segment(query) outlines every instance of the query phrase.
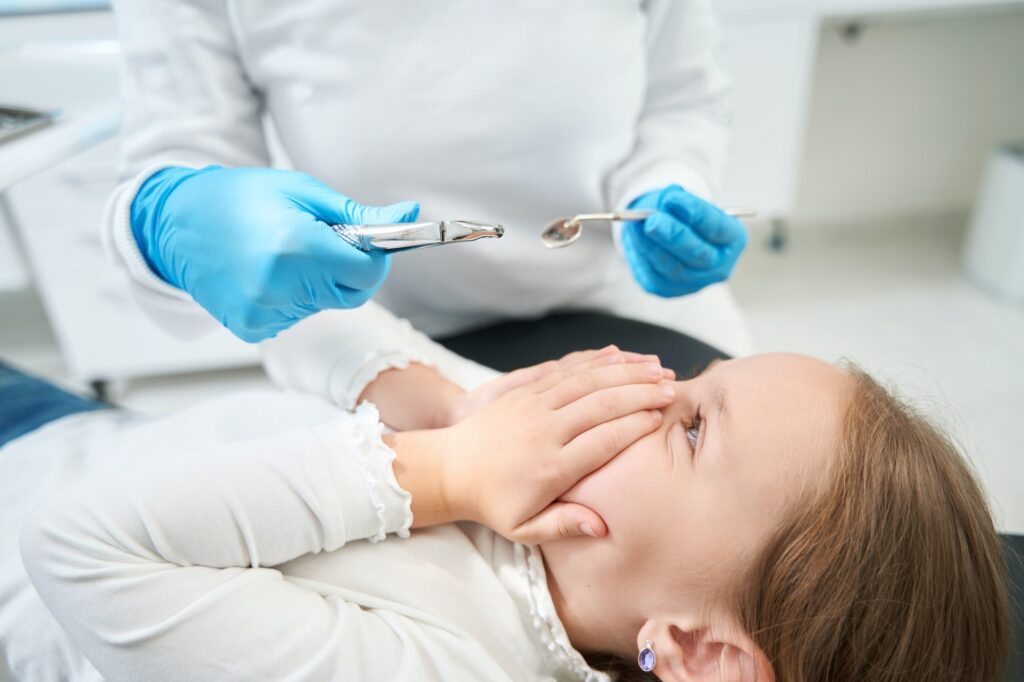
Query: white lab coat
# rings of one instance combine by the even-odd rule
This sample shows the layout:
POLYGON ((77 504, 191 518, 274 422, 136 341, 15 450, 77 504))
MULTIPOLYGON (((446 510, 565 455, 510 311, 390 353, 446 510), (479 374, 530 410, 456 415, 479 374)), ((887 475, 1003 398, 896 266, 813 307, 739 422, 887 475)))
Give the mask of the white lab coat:
POLYGON ((264 120, 271 121, 291 164, 361 202, 379 205, 407 199, 421 201, 423 219, 462 218, 501 222, 507 229, 504 239, 400 255, 376 300, 434 337, 506 317, 535 316, 557 308, 597 308, 670 326, 739 353, 747 350, 745 327, 727 290, 719 285, 695 296, 666 301, 645 294, 633 281, 608 229, 592 229, 573 248, 549 252, 539 243, 539 231, 553 218, 624 205, 645 191, 673 183, 710 198, 720 173, 727 137, 727 81, 716 62, 717 35, 709 0, 456 0, 375 2, 350 0, 114 0, 124 55, 124 182, 112 196, 104 231, 116 259, 130 275, 134 292, 159 323, 186 337, 217 323, 186 296, 150 273, 130 234, 130 204, 140 184, 157 169, 171 165, 270 166, 264 120))

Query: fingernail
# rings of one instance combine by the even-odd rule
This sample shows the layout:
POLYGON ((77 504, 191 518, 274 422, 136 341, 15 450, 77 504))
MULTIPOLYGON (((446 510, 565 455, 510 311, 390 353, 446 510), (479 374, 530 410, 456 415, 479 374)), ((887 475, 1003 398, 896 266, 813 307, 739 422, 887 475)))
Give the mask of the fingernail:
POLYGON ((661 423, 663 416, 662 412, 658 410, 651 410, 647 412, 651 417, 653 422, 657 425, 661 423))
POLYGON ((663 383, 660 387, 661 392, 664 397, 672 400, 675 396, 675 390, 672 385, 667 383, 663 383))
POLYGON ((597 536, 590 524, 584 522, 578 526, 581 533, 588 536, 595 537, 597 536))
POLYGON ((661 368, 660 364, 654 363, 646 363, 645 366, 645 371, 649 377, 661 377, 661 368))

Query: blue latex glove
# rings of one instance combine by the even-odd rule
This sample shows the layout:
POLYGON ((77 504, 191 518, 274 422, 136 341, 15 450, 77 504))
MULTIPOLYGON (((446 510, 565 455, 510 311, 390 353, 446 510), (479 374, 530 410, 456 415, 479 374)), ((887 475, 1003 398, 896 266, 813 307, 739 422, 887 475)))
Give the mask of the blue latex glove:
POLYGON ((363 253, 337 237, 326 223, 377 224, 415 221, 419 210, 418 203, 405 202, 385 207, 368 207, 351 200, 304 173, 256 168, 233 169, 211 166, 203 169, 167 168, 155 174, 142 185, 131 206, 131 226, 137 243, 152 270, 172 285, 187 292, 229 330, 246 342, 258 342, 325 308, 357 308, 372 296, 389 272, 389 257, 382 252, 363 253))
POLYGON ((664 297, 675 297, 693 293, 711 284, 727 280, 747 242, 747 233, 742 223, 715 206, 687 192, 678 185, 671 186, 642 195, 630 204, 630 209, 650 209, 656 212, 642 222, 632 222, 625 225, 622 234, 622 241, 627 261, 637 282, 648 292, 664 297))

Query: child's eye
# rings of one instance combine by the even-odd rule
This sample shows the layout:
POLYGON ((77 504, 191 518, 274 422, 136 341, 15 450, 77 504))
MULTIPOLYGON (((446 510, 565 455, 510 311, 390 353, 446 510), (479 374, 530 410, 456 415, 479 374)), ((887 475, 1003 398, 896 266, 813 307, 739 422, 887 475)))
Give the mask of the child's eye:
POLYGON ((686 436, 692 450, 696 451, 697 444, 699 440, 701 421, 699 414, 692 424, 686 427, 686 436))

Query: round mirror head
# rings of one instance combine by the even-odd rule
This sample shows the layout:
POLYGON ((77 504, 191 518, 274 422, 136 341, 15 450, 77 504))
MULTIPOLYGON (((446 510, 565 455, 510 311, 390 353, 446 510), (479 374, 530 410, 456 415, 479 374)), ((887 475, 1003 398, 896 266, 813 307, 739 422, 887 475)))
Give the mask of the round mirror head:
POLYGON ((541 235, 541 239, 545 246, 550 249, 562 248, 568 246, 576 241, 580 237, 582 230, 582 224, 578 221, 571 221, 567 219, 559 219, 550 223, 543 231, 541 235))

